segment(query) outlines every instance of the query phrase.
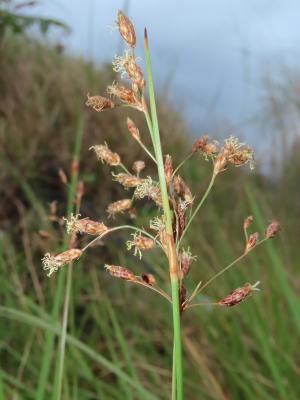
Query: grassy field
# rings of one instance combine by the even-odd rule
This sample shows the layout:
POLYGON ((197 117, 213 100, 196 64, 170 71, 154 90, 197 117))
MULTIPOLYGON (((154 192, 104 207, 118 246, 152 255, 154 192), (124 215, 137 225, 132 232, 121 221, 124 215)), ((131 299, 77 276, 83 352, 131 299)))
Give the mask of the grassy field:
MULTIPOLYGON (((56 399, 58 350, 68 267, 49 280, 45 275, 40 260, 44 253, 64 245, 66 239, 61 228, 49 220, 49 203, 57 199, 59 215, 65 215, 73 206, 74 184, 67 189, 58 179, 57 170, 62 167, 69 176, 73 154, 80 156, 79 178, 85 182, 86 190, 81 213, 102 220, 106 204, 121 197, 122 192, 111 180, 109 169, 101 166, 88 151, 89 146, 106 141, 119 152, 128 166, 143 155, 126 131, 125 112, 98 115, 84 108, 85 93, 99 93, 114 78, 104 68, 100 71, 80 60, 65 56, 55 49, 48 49, 34 42, 28 43, 8 37, 1 47, 0 98, 0 217, 0 275, 0 400, 56 399), (39 230, 49 231, 49 238, 40 237, 39 230)), ((202 293, 198 300, 218 300, 243 283, 260 281, 262 290, 237 307, 232 309, 201 307, 190 310, 183 317, 185 399, 295 400, 300 398, 300 366, 298 354, 300 337, 299 258, 300 211, 299 198, 299 147, 295 145, 292 153, 287 153, 276 180, 263 177, 258 171, 250 175, 239 169, 232 171, 218 179, 215 188, 188 237, 192 252, 198 256, 189 276, 187 288, 189 292, 199 280, 205 281, 243 251, 242 222, 247 215, 254 215, 254 229, 262 234, 271 217, 279 218, 283 228, 280 236, 258 249, 202 293)), ((63 400, 120 399, 169 399, 171 390, 172 331, 170 306, 151 292, 112 278, 102 269, 105 262, 126 265, 138 273, 137 259, 125 248, 129 235, 115 234, 73 266, 69 317, 63 385, 63 400)), ((161 98, 160 117, 165 153, 175 153, 175 163, 189 151, 191 144, 181 118, 161 98)), ((195 195, 200 196, 205 190, 209 179, 207 163, 197 155, 182 170, 195 195)), ((154 274, 163 288, 169 292, 167 268, 159 250, 143 257, 143 269, 154 274)), ((146 226, 154 210, 148 208, 138 214, 137 223, 146 226)))

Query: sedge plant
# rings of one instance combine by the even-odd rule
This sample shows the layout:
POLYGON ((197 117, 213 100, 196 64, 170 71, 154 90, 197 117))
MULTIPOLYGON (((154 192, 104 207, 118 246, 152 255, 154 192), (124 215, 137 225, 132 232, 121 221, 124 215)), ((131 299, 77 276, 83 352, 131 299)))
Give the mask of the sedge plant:
POLYGON ((199 138, 192 146, 191 151, 177 167, 173 168, 172 156, 164 154, 162 150, 152 73, 147 29, 144 34, 145 59, 147 68, 147 80, 142 72, 135 54, 136 36, 134 25, 120 10, 116 22, 120 34, 127 46, 124 54, 116 57, 113 63, 114 70, 128 83, 113 82, 107 89, 108 96, 89 95, 85 104, 99 113, 119 107, 129 107, 144 115, 153 147, 148 148, 137 126, 131 119, 127 118, 128 131, 139 146, 144 150, 148 160, 156 165, 157 176, 142 176, 146 164, 144 160, 135 161, 130 171, 123 163, 119 154, 111 150, 107 143, 91 146, 98 160, 113 168, 113 180, 122 185, 131 194, 108 205, 107 212, 112 221, 118 214, 131 213, 133 206, 137 207, 140 199, 148 199, 156 209, 157 216, 149 221, 149 230, 132 224, 120 225, 92 220, 87 217, 82 219, 79 213, 68 215, 65 220, 67 232, 72 236, 72 245, 68 250, 56 255, 48 253, 43 258, 44 268, 50 276, 60 268, 77 260, 91 247, 107 236, 121 230, 132 230, 132 239, 127 241, 128 250, 133 249, 135 255, 141 258, 143 253, 157 247, 166 258, 170 277, 170 292, 163 290, 157 282, 157 278, 153 274, 147 273, 136 274, 128 266, 105 265, 105 268, 112 276, 151 290, 170 303, 173 321, 173 335, 172 400, 180 400, 184 399, 183 388, 182 349, 181 336, 181 316, 192 307, 211 305, 222 307, 231 307, 239 304, 257 288, 259 282, 252 284, 248 283, 234 290, 220 300, 207 302, 194 302, 195 297, 212 283, 216 279, 244 258, 259 245, 276 236, 280 229, 279 223, 275 219, 267 226, 264 237, 260 239, 257 232, 248 234, 254 218, 248 216, 243 223, 245 246, 241 255, 204 283, 197 283, 192 293, 188 295, 184 282, 196 257, 192 255, 188 246, 183 247, 191 226, 213 187, 217 178, 231 166, 240 167, 248 164, 252 170, 254 166, 254 154, 252 149, 231 135, 222 145, 205 135, 199 138), (189 187, 179 173, 180 168, 192 157, 199 153, 212 167, 211 179, 207 189, 200 199, 194 197, 189 187), (79 246, 83 236, 94 236, 85 246, 79 246), (80 237, 80 242, 76 240, 76 235, 80 237))

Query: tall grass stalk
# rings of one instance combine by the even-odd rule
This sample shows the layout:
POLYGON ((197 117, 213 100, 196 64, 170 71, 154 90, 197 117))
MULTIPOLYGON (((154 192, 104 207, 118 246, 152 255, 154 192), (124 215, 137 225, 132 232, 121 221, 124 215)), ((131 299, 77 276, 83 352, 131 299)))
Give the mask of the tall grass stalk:
POLYGON ((170 277, 171 281, 173 319, 174 341, 174 356, 173 363, 175 362, 174 370, 176 379, 176 383, 172 383, 173 392, 176 387, 177 400, 183 400, 182 358, 181 331, 180 313, 179 292, 179 280, 177 254, 173 236, 172 217, 169 203, 169 199, 166 181, 163 158, 160 137, 156 106, 155 96, 152 73, 149 47, 148 42, 147 30, 145 28, 145 48, 148 82, 151 116, 152 122, 151 127, 157 166, 164 213, 166 224, 168 256, 170 277))

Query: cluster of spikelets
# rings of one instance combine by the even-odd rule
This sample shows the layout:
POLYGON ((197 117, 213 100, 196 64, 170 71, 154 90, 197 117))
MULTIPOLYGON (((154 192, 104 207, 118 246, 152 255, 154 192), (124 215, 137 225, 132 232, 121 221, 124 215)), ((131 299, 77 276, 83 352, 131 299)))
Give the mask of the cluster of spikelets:
MULTIPOLYGON (((135 161, 130 172, 124 165, 119 154, 111 150, 105 142, 91 147, 99 161, 115 169, 113 173, 113 180, 124 187, 125 191, 133 191, 126 198, 120 199, 108 205, 107 209, 108 217, 114 219, 119 213, 131 213, 135 203, 145 198, 152 202, 157 209, 158 215, 149 222, 149 231, 131 226, 134 233, 131 240, 127 240, 127 249, 133 249, 134 255, 142 258, 142 253, 158 247, 167 254, 166 228, 162 210, 162 197, 159 185, 155 178, 142 175, 146 165, 144 160, 135 161)), ((88 95, 86 105, 91 107, 98 112, 111 109, 117 106, 131 107, 143 113, 147 113, 147 103, 145 97, 146 81, 134 53, 136 42, 136 36, 133 24, 123 13, 119 11, 117 22, 119 32, 128 47, 123 56, 117 56, 113 62, 114 70, 120 73, 122 78, 126 78, 127 84, 115 82, 107 88, 108 97, 88 95)), ((191 300, 207 285, 198 284, 191 296, 187 297, 184 280, 187 276, 196 257, 192 255, 189 249, 185 250, 181 247, 181 242, 189 226, 188 222, 193 218, 193 209, 196 200, 186 182, 177 172, 183 163, 174 169, 171 155, 166 155, 165 160, 164 171, 167 185, 169 202, 173 217, 173 235, 177 250, 177 257, 179 265, 178 279, 179 283, 181 312, 194 305, 191 300)), ((237 167, 249 164, 250 168, 254 168, 254 155, 252 149, 231 135, 221 146, 206 135, 201 137, 194 143, 186 160, 197 153, 202 155, 204 159, 212 163, 212 182, 231 165, 237 167)), ((128 225, 124 226, 109 226, 101 222, 93 221, 88 218, 81 218, 78 213, 65 220, 68 233, 74 236, 79 235, 90 235, 95 237, 83 249, 72 248, 58 255, 46 254, 43 259, 44 268, 50 276, 60 268, 79 259, 90 246, 107 235, 119 229, 128 229, 128 225)), ((145 286, 163 295, 167 300, 171 301, 171 297, 157 285, 155 277, 151 274, 143 273, 137 276, 129 269, 122 266, 110 265, 105 265, 106 270, 113 276, 118 278, 145 286)), ((253 221, 253 217, 249 217, 244 221, 245 247, 243 253, 237 259, 224 269, 224 271, 245 256, 261 243, 276 236, 280 229, 279 223, 275 220, 270 223, 266 230, 264 237, 260 240, 257 232, 248 235, 248 231, 253 221)), ((226 306, 234 306, 246 298, 253 290, 257 290, 258 281, 255 285, 248 284, 235 290, 227 296, 214 304, 226 306)), ((134 140, 145 150, 151 161, 155 161, 154 157, 144 144, 139 130, 133 121, 128 118, 127 123, 128 130, 134 140)))

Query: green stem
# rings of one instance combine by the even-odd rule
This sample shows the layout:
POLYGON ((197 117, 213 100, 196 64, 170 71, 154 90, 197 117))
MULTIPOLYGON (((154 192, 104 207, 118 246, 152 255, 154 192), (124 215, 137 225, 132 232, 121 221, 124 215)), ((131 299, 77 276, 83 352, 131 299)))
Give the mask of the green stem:
POLYGON ((179 284, 177 266, 177 256, 174 242, 172 224, 172 217, 169 203, 167 187, 164 169, 163 157, 162 153, 159 129, 156 107, 154 88, 152 74, 149 48, 148 42, 147 32, 145 28, 145 50, 148 80, 151 115, 151 121, 147 111, 144 111, 150 132, 154 147, 157 164, 164 215, 166 223, 166 229, 168 240, 168 253, 170 273, 172 294, 173 325, 174 333, 175 363, 176 379, 176 383, 173 382, 173 387, 176 385, 177 400, 183 400, 182 365, 181 332, 180 319, 179 296, 179 284))
POLYGON ((193 220, 198 212, 205 201, 212 188, 213 185, 216 177, 217 176, 213 175, 210 182, 208 187, 202 198, 198 204, 196 208, 188 221, 186 226, 179 241, 178 240, 177 249, 178 249, 182 240, 189 228, 193 220))

